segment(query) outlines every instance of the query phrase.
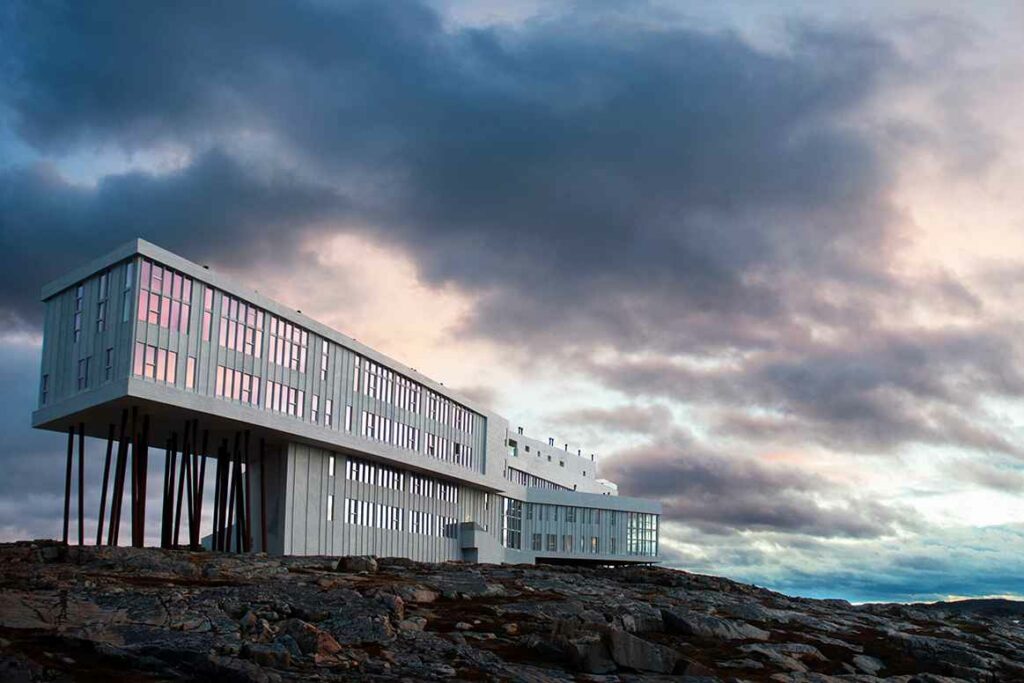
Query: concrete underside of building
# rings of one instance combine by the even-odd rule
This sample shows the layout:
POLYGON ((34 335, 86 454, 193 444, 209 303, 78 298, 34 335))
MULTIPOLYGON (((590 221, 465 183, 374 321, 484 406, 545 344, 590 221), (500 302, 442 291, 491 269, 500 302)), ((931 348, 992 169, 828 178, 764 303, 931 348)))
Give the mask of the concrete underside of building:
POLYGON ((75 453, 82 462, 83 435, 107 440, 97 543, 119 543, 120 521, 127 517, 135 546, 144 542, 145 499, 156 496, 161 507, 161 545, 195 544, 208 534, 213 548, 304 554, 401 556, 424 561, 632 563, 658 561, 659 503, 618 496, 615 486, 599 477, 597 458, 510 430, 508 420, 363 344, 209 270, 138 239, 45 286, 42 295, 46 308, 38 409, 33 414, 33 427, 68 433, 68 488, 73 482, 75 453), (159 493, 145 490, 151 450, 165 453, 163 488, 159 493))

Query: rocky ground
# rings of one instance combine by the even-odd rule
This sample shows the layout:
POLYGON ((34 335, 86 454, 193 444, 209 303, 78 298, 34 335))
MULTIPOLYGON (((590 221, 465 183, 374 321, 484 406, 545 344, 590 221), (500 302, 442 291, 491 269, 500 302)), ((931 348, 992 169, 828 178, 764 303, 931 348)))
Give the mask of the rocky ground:
POLYGON ((595 568, 421 564, 397 559, 245 556, 150 549, 70 548, 51 542, 0 544, 0 681, 217 679, 221 681, 449 680, 570 681, 848 681, 863 682, 1024 681, 1024 611, 1019 603, 993 601, 927 606, 873 605, 856 607, 843 601, 799 599, 723 579, 658 568, 595 568))

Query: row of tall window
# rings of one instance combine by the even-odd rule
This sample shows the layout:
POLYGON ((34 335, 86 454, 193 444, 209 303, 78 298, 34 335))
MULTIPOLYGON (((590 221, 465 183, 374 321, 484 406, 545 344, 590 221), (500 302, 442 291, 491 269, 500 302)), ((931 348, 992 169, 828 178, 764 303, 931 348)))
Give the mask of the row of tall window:
POLYGON ((302 418, 304 410, 304 391, 276 382, 268 380, 267 384, 264 408, 302 418))
MULTIPOLYGON (((310 418, 313 423, 318 424, 320 419, 320 397, 315 394, 311 396, 311 403, 310 418)), ((333 399, 326 399, 324 403, 323 418, 325 427, 331 427, 333 423, 333 399)))
POLYGON ((437 537, 457 538, 457 518, 447 517, 417 510, 409 510, 409 532, 437 537))
POLYGON ((603 510, 599 508, 554 505, 537 503, 526 503, 526 519, 542 521, 547 521, 588 524, 601 524, 603 516, 607 515, 610 526, 616 526, 619 513, 612 510, 603 510))
MULTIPOLYGON (((559 545, 559 536, 555 534, 549 534, 533 533, 531 540, 531 550, 538 551, 570 553, 575 552, 597 554, 601 554, 601 538, 597 536, 579 537, 578 551, 575 549, 574 536, 570 534, 562 534, 561 539, 561 545, 559 545)), ((617 554, 616 538, 610 537, 607 554, 617 554)))
POLYGON ((413 474, 409 474, 409 491, 411 494, 457 504, 459 501, 459 488, 457 485, 445 482, 429 477, 413 474))
POLYGON ((260 377, 234 369, 229 368, 218 364, 216 380, 216 396, 235 400, 252 405, 258 406, 260 402, 260 377))
MULTIPOLYGON (((110 270, 102 272, 99 276, 97 287, 97 303, 95 327, 97 333, 102 333, 107 327, 109 300, 109 288, 110 270)), ((73 341, 76 343, 80 341, 83 327, 84 305, 84 282, 75 287, 75 305, 73 323, 73 341)), ((134 263, 129 261, 126 266, 122 307, 122 321, 127 322, 130 316, 130 307, 132 302, 131 293, 134 281, 134 263)))
POLYGON ((269 360, 281 366, 305 373, 308 342, 308 332, 300 327, 270 314, 270 335, 269 360))
POLYGON ((419 414, 424 406, 423 396, 426 395, 425 413, 430 419, 470 434, 474 432, 473 413, 455 402, 386 367, 367 358, 358 357, 354 360, 356 370, 353 377, 353 389, 375 399, 389 403, 399 408, 419 414))
MULTIPOLYGON (((90 377, 90 369, 92 365, 92 356, 86 356, 79 359, 77 363, 76 382, 76 388, 79 392, 88 388, 90 377)), ((111 381, 113 374, 113 368, 114 348, 107 348, 104 353, 103 381, 111 381)), ((49 373, 44 373, 41 378, 40 393, 40 405, 47 405, 50 391, 49 373)))
POLYGON ((562 486, 551 481, 512 467, 505 468, 505 478, 511 482, 517 484, 527 487, 554 490, 569 490, 568 487, 562 486))
MULTIPOLYGON (((349 457, 346 463, 346 479, 350 480, 400 491, 405 491, 405 473, 397 468, 370 462, 355 458, 349 457)), ((331 472, 333 475, 333 455, 332 458, 331 472)))
POLYGON ((155 380, 172 384, 176 383, 177 359, 177 353, 140 342, 136 342, 134 355, 133 372, 136 376, 146 377, 155 380))
POLYGON ((185 334, 189 333, 189 321, 191 308, 192 280, 173 270, 160 265, 144 258, 140 267, 140 284, 138 314, 138 320, 153 324, 185 334))
POLYGON ((362 378, 362 390, 365 395, 394 405, 399 408, 416 413, 420 411, 422 387, 417 383, 388 368, 368 359, 357 357, 355 362, 356 370, 354 377, 354 390, 359 392, 360 374, 362 378))
POLYGON ((362 410, 361 433, 366 438, 383 442, 402 448, 419 451, 420 429, 387 417, 362 410))
MULTIPOLYGON (((254 357, 260 357, 262 352, 264 321, 264 312, 256 307, 223 293, 222 298, 219 338, 220 346, 233 350, 237 350, 254 357)), ((204 320, 206 312, 204 308, 204 320)), ((208 293, 212 291, 207 289, 208 293)))
POLYGON ((442 424, 473 434, 475 426, 472 413, 450 399, 424 387, 426 394, 427 416, 432 419, 442 424))
POLYGON ((658 516, 653 514, 633 512, 629 512, 627 519, 627 551, 628 555, 651 556, 656 556, 658 552, 658 516))
POLYGON ((425 454, 443 461, 453 463, 470 469, 473 465, 473 451, 472 447, 438 435, 427 433, 425 437, 425 454))
MULTIPOLYGON (((403 510, 399 507, 355 499, 345 498, 345 514, 344 521, 350 524, 393 530, 403 530, 403 510)), ((334 499, 333 495, 327 495, 327 521, 334 521, 333 513, 334 499)))
MULTIPOLYGON (((459 500, 459 489, 457 485, 432 478, 406 472, 400 469, 348 456, 346 463, 345 478, 350 480, 400 491, 407 491, 411 494, 457 504, 459 500)), ((329 458, 329 476, 335 476, 335 456, 329 458)))

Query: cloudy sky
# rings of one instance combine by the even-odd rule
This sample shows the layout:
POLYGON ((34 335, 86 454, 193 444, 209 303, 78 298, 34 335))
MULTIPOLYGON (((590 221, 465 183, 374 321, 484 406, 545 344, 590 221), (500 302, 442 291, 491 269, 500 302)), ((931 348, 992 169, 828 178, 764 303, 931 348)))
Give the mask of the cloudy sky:
POLYGON ((534 435, 585 444, 624 493, 664 500, 663 549, 671 565, 738 578, 796 594, 867 600, 907 600, 1024 593, 1024 218, 1024 6, 1017 2, 677 3, 437 2, 224 3, 6 3, 0 13, 0 424, 6 446, 0 455, 0 539, 51 536, 59 530, 62 437, 28 429, 38 378, 42 283, 136 235, 220 270, 488 403, 534 435))

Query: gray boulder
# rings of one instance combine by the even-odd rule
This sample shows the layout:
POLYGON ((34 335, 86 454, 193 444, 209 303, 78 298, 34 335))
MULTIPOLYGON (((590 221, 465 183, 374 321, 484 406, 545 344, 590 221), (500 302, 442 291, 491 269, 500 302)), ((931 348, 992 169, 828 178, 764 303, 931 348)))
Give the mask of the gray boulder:
POLYGON ((673 649, 651 642, 617 629, 609 629, 606 633, 607 644, 612 658, 619 666, 640 671, 648 671, 656 673, 668 674, 673 672, 680 658, 679 654, 673 649))
POLYGON ((769 632, 743 622, 725 619, 677 608, 678 609, 665 609, 661 611, 665 626, 669 630, 688 635, 699 637, 722 640, 754 640, 763 641, 768 640, 770 636, 769 632))
POLYGON ((347 556, 339 559, 336 570, 340 572, 353 573, 374 573, 378 571, 378 564, 376 559, 371 556, 347 556))

